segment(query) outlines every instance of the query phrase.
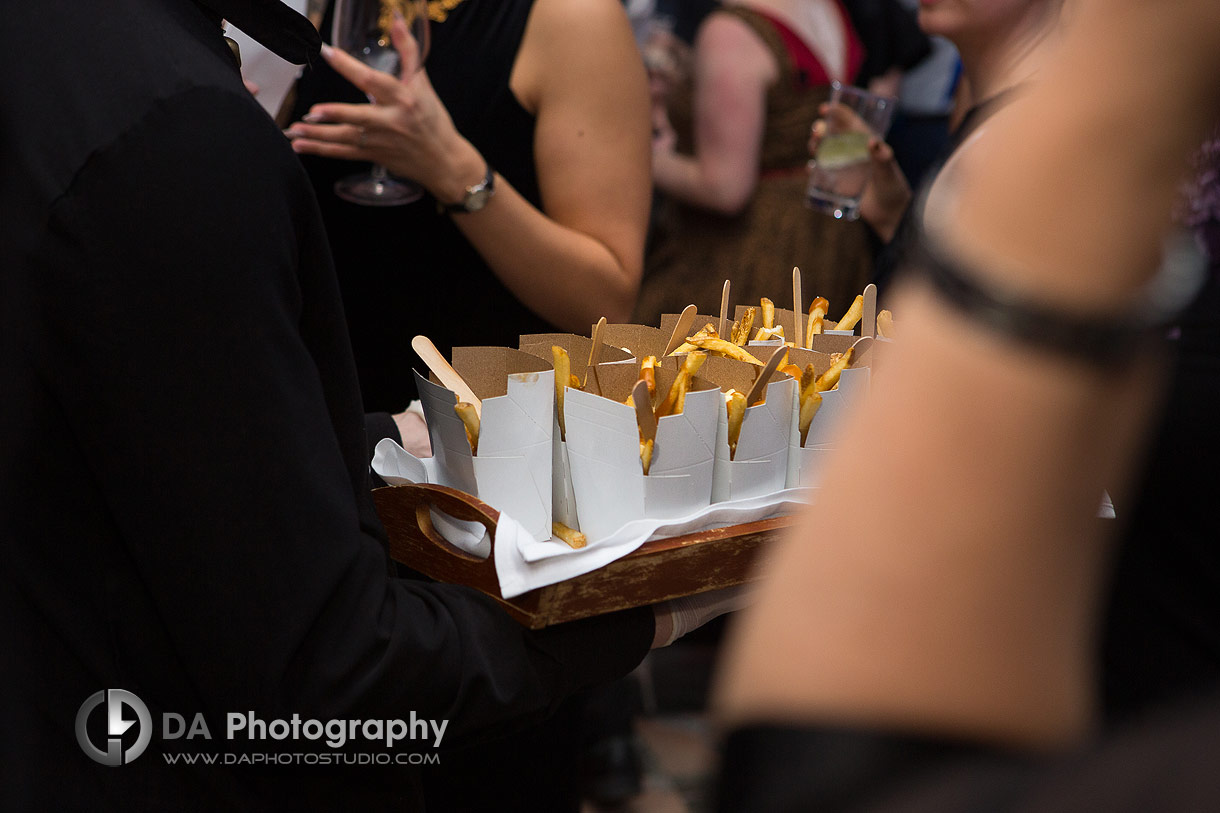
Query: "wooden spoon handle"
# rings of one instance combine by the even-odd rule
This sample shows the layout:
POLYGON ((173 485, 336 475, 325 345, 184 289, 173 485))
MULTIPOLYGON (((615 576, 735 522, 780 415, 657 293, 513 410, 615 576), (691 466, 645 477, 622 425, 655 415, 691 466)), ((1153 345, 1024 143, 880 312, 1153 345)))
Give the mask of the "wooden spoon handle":
POLYGON ((600 359, 600 350, 602 343, 602 333, 603 329, 607 323, 606 317, 602 316, 594 327, 591 336, 591 347, 583 383, 587 388, 589 372, 594 370, 600 359))
POLYGON ((730 288, 730 280, 726 278, 722 288, 722 292, 718 328, 718 334, 720 338, 726 338, 726 332, 729 328, 728 315, 730 288))
POLYGON ((861 327, 861 335, 875 337, 877 332, 876 327, 877 301, 877 287, 872 283, 868 283, 863 292, 863 309, 861 327))
POLYGON ((794 321, 794 335, 792 341, 796 347, 804 347, 804 332, 802 323, 804 311, 801 275, 799 267, 794 266, 792 272, 793 303, 794 321))
POLYGON ((782 345, 775 348, 765 365, 761 368, 757 377, 746 398, 746 407, 752 406, 761 396, 769 378, 778 367, 787 350, 786 346, 782 345))
POLYGON ((412 347, 429 369, 434 373, 441 384, 455 393, 460 401, 464 401, 472 404, 477 414, 481 417, 481 400, 474 393, 464 380, 438 350, 430 339, 422 335, 416 335, 411 342, 412 347))
POLYGON ((663 355, 667 356, 683 343, 688 336, 690 328, 696 316, 697 310, 696 305, 692 304, 685 307, 675 325, 669 341, 666 347, 663 355))

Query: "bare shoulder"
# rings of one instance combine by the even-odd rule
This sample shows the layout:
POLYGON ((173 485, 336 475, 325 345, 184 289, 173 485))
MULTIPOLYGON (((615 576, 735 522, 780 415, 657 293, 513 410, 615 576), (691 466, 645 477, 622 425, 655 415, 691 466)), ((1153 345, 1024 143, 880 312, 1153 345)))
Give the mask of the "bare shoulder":
POLYGON ((750 43, 761 44, 759 36, 749 24, 739 16, 726 10, 722 9, 714 11, 707 15, 697 29, 695 41, 695 45, 716 46, 738 46, 750 43))
POLYGON ((705 68, 720 66, 730 67, 736 70, 746 70, 751 73, 771 79, 778 75, 778 65, 766 44, 749 24, 736 15, 722 12, 713 12, 707 16, 697 31, 694 44, 696 61, 705 68))
POLYGON ((596 39, 599 33, 604 33, 607 28, 631 30, 622 0, 535 0, 530 15, 530 27, 536 35, 555 39, 558 43, 570 38, 582 39, 587 38, 596 39))
POLYGON ((570 83, 587 86, 588 80, 592 76, 613 84, 624 75, 634 77, 637 70, 642 74, 642 62, 621 0, 535 0, 511 79, 512 88, 527 109, 535 110, 544 87, 554 88, 570 83))

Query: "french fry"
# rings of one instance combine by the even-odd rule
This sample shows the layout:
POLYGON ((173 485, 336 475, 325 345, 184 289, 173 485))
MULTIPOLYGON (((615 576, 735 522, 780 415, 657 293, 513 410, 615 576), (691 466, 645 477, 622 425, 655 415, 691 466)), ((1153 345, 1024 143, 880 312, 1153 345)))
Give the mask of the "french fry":
POLYGON ((676 355, 688 353, 698 348, 695 345, 691 344, 692 338, 719 338, 717 329, 713 324, 708 323, 685 342, 673 350, 669 355, 676 355))
POLYGON ((773 301, 765 297, 760 300, 762 315, 762 328, 770 328, 774 327, 774 322, 775 310, 773 301))
MULTIPOLYGON (((673 407, 673 414, 678 415, 686 406, 686 396, 688 389, 691 389, 691 382, 708 356, 706 353, 688 353, 686 360, 682 364, 682 371, 686 376, 686 380, 678 391, 678 397, 673 407)), ((708 341, 722 342, 726 339, 708 339, 708 341)))
POLYGON ((753 364, 760 367, 765 365, 743 348, 731 342, 720 339, 703 338, 699 340, 691 336, 691 343, 700 349, 716 354, 753 364))
POLYGON ((734 389, 725 394, 728 423, 728 441, 730 452, 730 460, 734 459, 746 408, 746 395, 734 389))
POLYGON ((739 322, 735 322, 731 334, 731 340, 733 344, 740 346, 744 346, 747 342, 755 320, 757 312, 757 308, 751 307, 746 310, 739 322))
POLYGON ((824 314, 820 313, 810 319, 807 325, 806 336, 806 347, 812 347, 813 336, 822 334, 824 331, 824 314))
POLYGON ((838 383, 841 373, 851 364, 854 353, 854 347, 849 347, 844 353, 834 354, 831 366, 816 379, 815 386, 817 392, 824 392, 834 388, 838 383))
POLYGON ((774 326, 772 327, 762 327, 757 330, 755 337, 755 341, 767 341, 775 339, 785 339, 783 326, 774 326))
POLYGON ((805 446, 812 420, 820 407, 823 399, 819 392, 814 391, 800 401, 799 426, 801 447, 805 446))
POLYGON ((806 329, 805 347, 809 349, 812 345, 812 339, 813 335, 822 333, 824 325, 824 317, 828 312, 829 302, 823 297, 816 297, 810 307, 808 321, 806 329))
POLYGON ((815 387, 817 376, 813 364, 809 362, 799 376, 800 387, 799 392, 801 399, 807 398, 807 393, 816 391, 815 387))
POLYGON ((655 444, 655 439, 657 431, 657 416, 648 402, 649 398, 647 382, 642 378, 637 380, 632 389, 632 395, 628 399, 636 414, 636 420, 640 445, 640 456, 643 475, 648 475, 655 444))
POLYGON ((799 382, 801 380, 802 372, 800 368, 796 365, 791 363, 783 364, 778 368, 780 372, 788 375, 799 382))
MULTIPOLYGON (((650 401, 649 408, 653 407, 651 402, 655 400, 656 388, 655 370, 659 363, 655 356, 649 356, 641 361, 640 375, 638 379, 645 382, 648 392, 650 401)), ((629 395, 623 403, 629 406, 634 406, 634 395, 629 395)))
POLYGON ((664 399, 655 407, 654 414, 658 419, 665 416, 672 414, 677 401, 679 388, 686 386, 684 371, 679 370, 678 374, 673 383, 670 390, 664 399))
MULTIPOLYGON (((696 351, 688 354, 671 387, 664 400, 657 407, 654 414, 658 418, 673 414, 678 414, 683 410, 685 394, 694 375, 702 365, 706 357, 705 353, 696 351)), ((707 339, 702 341, 724 341, 719 339, 707 339)))
POLYGON ((568 383, 568 387, 572 388, 581 389, 582 385, 580 379, 574 374, 569 374, 568 383))
POLYGON ((584 548, 587 543, 587 538, 584 534, 561 523, 552 521, 552 534, 566 543, 572 548, 577 549, 584 548))
POLYGON ((571 372, 571 363, 569 355, 565 349, 557 345, 552 345, 553 364, 555 372, 556 402, 561 441, 566 439, 566 430, 564 412, 564 396, 566 388, 571 385, 572 380, 580 381, 571 372))
POLYGON ((894 330, 893 317, 891 311, 887 309, 881 309, 877 315, 877 335, 883 338, 894 338, 894 330))
POLYGON ((835 329, 840 330, 851 330, 858 324, 863 314, 863 295, 857 295, 848 310, 837 324, 835 329))
POLYGON ((656 390, 656 368, 659 362, 655 356, 649 356, 641 361, 640 375, 640 379, 645 381, 647 386, 650 398, 655 398, 656 390))
POLYGON ((480 419, 472 404, 465 402, 457 402, 454 407, 456 413, 463 423, 471 449, 473 455, 477 455, 480 427, 480 419))
POLYGON ((804 447, 812 420, 821 404, 822 398, 816 387, 817 377, 813 364, 807 364, 799 377, 800 387, 798 396, 800 408, 799 412, 798 425, 800 433, 800 445, 804 447))

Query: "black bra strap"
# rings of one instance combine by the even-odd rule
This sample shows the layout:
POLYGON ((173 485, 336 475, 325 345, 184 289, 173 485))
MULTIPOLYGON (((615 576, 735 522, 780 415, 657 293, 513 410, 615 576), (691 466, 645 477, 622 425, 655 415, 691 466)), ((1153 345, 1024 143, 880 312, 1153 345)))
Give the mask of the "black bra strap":
POLYGON ((1206 260, 1190 235, 1178 233, 1167 240, 1161 269, 1138 300, 1140 306, 1124 313, 1100 315, 1071 312, 990 283, 946 254, 925 232, 920 234, 910 270, 920 275, 945 302, 971 321, 1018 343, 1097 367, 1110 368, 1146 345, 1148 338, 1162 332, 1196 296, 1204 279, 1206 260))

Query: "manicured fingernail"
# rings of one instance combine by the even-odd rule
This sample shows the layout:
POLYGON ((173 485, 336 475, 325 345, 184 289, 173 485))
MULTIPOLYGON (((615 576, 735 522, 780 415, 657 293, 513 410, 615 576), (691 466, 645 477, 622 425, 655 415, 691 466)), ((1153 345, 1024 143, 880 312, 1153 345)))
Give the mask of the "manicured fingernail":
POLYGON ((325 59, 329 60, 333 57, 334 53, 334 49, 330 45, 326 44, 321 44, 321 54, 325 59))
POLYGON ((397 21, 401 21, 405 23, 405 18, 400 9, 395 8, 392 13, 393 19, 397 21))
POLYGON ((312 111, 302 116, 303 121, 311 123, 316 123, 324 120, 324 115, 312 111))

